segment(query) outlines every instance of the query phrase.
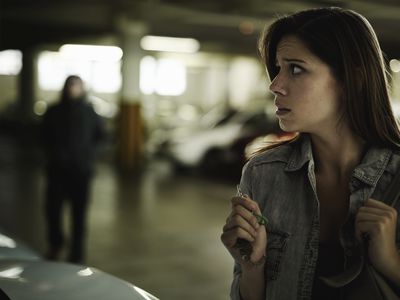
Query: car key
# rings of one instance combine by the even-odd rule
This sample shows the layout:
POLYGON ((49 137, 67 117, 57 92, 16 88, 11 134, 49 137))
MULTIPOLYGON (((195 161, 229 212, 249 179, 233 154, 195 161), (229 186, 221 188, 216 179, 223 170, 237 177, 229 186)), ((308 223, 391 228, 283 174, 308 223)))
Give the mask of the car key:
MULTIPOLYGON (((238 248, 241 256, 242 260, 247 261, 249 262, 252 251, 252 247, 250 242, 244 239, 240 238, 238 238, 236 242, 235 247, 238 248)), ((257 218, 257 222, 261 225, 267 226, 266 225, 268 224, 268 220, 265 216, 261 215, 258 214, 253 211, 251 211, 253 215, 257 218)), ((246 195, 243 194, 240 189, 239 185, 237 185, 237 196, 239 197, 246 198, 246 195)))

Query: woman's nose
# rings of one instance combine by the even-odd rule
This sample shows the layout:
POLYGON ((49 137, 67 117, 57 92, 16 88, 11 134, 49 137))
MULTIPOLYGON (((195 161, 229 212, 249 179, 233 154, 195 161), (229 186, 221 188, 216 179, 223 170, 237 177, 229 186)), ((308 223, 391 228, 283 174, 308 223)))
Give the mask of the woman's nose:
POLYGON ((273 80, 272 81, 269 87, 270 91, 275 95, 279 94, 282 95, 286 95, 287 93, 284 83, 285 81, 280 74, 277 74, 273 80))

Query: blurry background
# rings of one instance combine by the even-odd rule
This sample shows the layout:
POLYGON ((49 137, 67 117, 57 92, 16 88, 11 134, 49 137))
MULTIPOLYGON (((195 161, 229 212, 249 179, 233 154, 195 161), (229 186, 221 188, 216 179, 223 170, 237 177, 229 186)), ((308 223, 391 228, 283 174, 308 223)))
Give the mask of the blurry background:
POLYGON ((89 219, 88 264, 138 285, 162 299, 227 299, 233 262, 218 239, 229 210, 229 200, 234 193, 246 155, 262 144, 266 136, 283 135, 277 128, 272 98, 268 91, 267 77, 257 54, 257 39, 262 29, 277 16, 307 8, 323 6, 340 6, 356 10, 367 17, 375 28, 392 74, 392 97, 396 115, 400 114, 398 103, 400 96, 400 36, 396 30, 400 23, 400 2, 396 0, 372 1, 351 1, 329 0, 312 1, 210 0, 192 1, 186 0, 1 0, 0 9, 0 228, 23 240, 40 254, 45 250, 43 212, 44 183, 43 156, 38 139, 38 126, 48 106, 58 99, 60 90, 67 75, 76 74, 83 78, 95 111, 105 119, 109 138, 99 153, 97 172, 93 185, 89 219))

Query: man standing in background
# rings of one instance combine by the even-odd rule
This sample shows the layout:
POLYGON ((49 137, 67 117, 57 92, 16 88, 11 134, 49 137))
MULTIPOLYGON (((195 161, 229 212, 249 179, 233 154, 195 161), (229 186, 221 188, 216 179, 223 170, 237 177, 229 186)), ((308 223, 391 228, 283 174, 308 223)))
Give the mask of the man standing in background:
POLYGON ((77 76, 69 76, 65 82, 59 103, 49 108, 44 117, 42 127, 42 134, 45 150, 47 165, 47 189, 45 203, 45 212, 47 229, 48 251, 46 255, 48 259, 58 259, 65 241, 62 226, 62 210, 64 201, 68 199, 71 206, 71 234, 68 261, 81 264, 84 260, 86 227, 86 219, 91 180, 93 176, 96 146, 104 138, 104 129, 101 118, 97 115, 92 107, 86 100, 86 95, 82 79, 77 76))

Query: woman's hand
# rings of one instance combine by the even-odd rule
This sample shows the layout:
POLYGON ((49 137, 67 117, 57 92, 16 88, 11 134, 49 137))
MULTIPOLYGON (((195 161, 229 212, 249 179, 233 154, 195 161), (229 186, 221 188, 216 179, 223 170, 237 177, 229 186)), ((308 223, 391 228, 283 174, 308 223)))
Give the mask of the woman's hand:
POLYGON ((226 221, 221 238, 222 242, 231 254, 234 259, 241 264, 243 268, 254 266, 254 264, 258 264, 263 261, 265 254, 267 242, 267 236, 265 226, 258 224, 257 218, 251 213, 254 212, 261 215, 259 207, 257 203, 246 196, 247 197, 234 197, 231 199, 232 205, 232 210, 226 221), (238 239, 243 239, 251 243, 252 251, 249 261, 243 260, 239 249, 236 245, 238 239))
POLYGON ((400 256, 397 249, 395 241, 396 236, 397 216, 397 211, 393 208, 380 201, 369 199, 365 202, 365 205, 360 208, 356 216, 355 226, 356 230, 356 234, 360 241, 366 233, 369 238, 368 253, 371 262, 376 269, 388 277, 394 279, 400 275, 400 256))

